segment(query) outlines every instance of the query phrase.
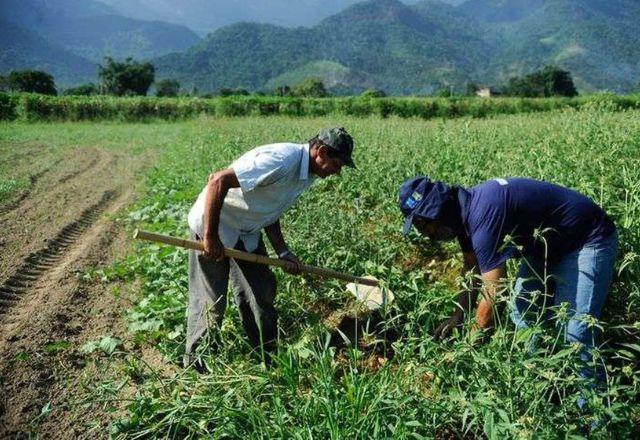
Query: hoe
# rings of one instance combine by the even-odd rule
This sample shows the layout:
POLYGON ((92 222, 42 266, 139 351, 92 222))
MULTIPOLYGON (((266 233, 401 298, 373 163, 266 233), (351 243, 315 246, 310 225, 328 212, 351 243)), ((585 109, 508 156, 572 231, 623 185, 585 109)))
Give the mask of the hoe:
MULTIPOLYGON (((299 267, 303 273, 326 278, 331 278, 348 281, 347 290, 353 294, 358 300, 364 303, 369 310, 375 310, 393 302, 394 296, 391 291, 381 286, 379 280, 373 277, 359 277, 329 269, 304 264, 299 267)), ((201 242, 184 239, 135 229, 134 238, 190 249, 202 251, 203 247, 201 242)), ((271 266, 284 267, 287 263, 282 260, 232 249, 226 248, 225 255, 230 258, 271 266)))

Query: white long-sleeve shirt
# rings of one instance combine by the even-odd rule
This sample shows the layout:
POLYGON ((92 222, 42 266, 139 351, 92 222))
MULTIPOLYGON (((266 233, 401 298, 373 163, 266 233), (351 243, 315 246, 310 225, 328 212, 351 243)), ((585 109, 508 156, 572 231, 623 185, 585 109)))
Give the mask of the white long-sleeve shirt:
MULTIPOLYGON (((292 205, 301 193, 313 183, 314 179, 309 173, 309 144, 279 143, 261 146, 247 152, 230 165, 236 175, 241 187, 230 189, 225 197, 220 215, 219 232, 220 239, 225 247, 234 247, 238 240, 242 240, 246 251, 251 252, 257 248, 261 230, 277 221, 286 209, 292 205)), ((204 234, 204 212, 207 189, 206 185, 188 214, 188 222, 191 230, 202 238, 204 234)))

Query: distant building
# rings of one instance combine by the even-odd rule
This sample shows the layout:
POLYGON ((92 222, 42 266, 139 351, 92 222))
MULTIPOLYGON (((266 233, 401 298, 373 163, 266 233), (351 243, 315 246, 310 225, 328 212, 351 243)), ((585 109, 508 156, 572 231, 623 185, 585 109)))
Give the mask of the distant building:
POLYGON ((481 87, 476 91, 476 95, 479 97, 488 98, 495 96, 500 95, 500 92, 494 88, 490 87, 481 87))

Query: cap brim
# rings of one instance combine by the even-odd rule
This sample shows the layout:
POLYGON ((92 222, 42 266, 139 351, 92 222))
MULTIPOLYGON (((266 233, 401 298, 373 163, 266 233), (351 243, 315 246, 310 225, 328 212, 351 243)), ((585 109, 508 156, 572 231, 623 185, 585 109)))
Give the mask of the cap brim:
POLYGON ((356 167, 356 166, 351 157, 344 157, 342 158, 341 158, 344 164, 345 165, 347 166, 355 169, 356 167))
POLYGON ((410 231, 413 223, 413 214, 410 214, 410 215, 406 217, 403 227, 402 231, 403 235, 407 235, 410 231))

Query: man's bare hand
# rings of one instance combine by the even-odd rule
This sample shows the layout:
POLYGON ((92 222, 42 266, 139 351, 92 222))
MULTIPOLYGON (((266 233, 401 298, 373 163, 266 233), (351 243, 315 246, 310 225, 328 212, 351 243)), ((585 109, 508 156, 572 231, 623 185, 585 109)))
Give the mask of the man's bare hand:
POLYGON ((479 346, 488 343, 493 333, 493 328, 484 329, 480 327, 476 324, 474 324, 470 332, 470 341, 473 346, 479 346))
POLYGON ((289 251, 289 252, 279 258, 283 260, 287 261, 287 265, 283 267, 284 271, 290 274, 297 275, 301 273, 301 267, 302 263, 294 253, 289 251))
POLYGON ((453 316, 445 321, 437 327, 433 334, 433 338, 438 341, 447 338, 452 333, 453 329, 461 326, 464 321, 464 316, 461 312, 456 312, 453 316))
POLYGON ((225 257, 224 252, 224 246, 217 235, 212 237, 205 237, 203 241, 204 250, 204 254, 206 257, 214 259, 216 261, 221 261, 225 257))

